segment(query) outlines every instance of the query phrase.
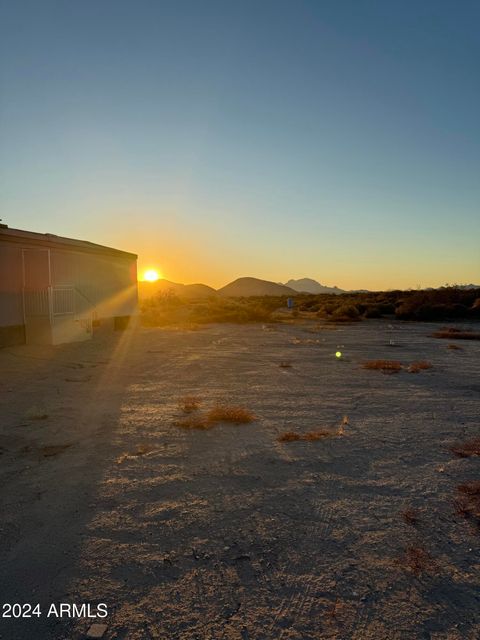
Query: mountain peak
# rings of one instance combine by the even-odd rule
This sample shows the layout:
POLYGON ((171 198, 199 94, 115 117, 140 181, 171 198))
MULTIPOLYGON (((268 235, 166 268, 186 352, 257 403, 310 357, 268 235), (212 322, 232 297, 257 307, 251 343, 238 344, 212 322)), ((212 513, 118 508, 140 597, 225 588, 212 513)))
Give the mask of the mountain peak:
POLYGON ((335 286, 331 287, 323 285, 317 281, 313 279, 309 278, 303 278, 301 279, 291 279, 284 285, 298 292, 307 293, 317 294, 324 293, 332 293, 339 294, 345 291, 335 286))
POLYGON ((242 277, 237 279, 218 290, 219 295, 237 297, 260 296, 270 295, 275 296, 287 295, 291 296, 297 294, 297 291, 287 286, 273 282, 251 277, 242 277))

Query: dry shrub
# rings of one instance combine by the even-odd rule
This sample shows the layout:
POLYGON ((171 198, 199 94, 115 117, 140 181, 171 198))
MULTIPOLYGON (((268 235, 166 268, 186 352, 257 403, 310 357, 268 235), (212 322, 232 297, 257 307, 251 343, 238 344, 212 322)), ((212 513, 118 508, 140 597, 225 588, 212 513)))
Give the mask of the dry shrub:
POLYGON ((293 432, 286 432, 280 435, 277 439, 280 442, 307 441, 313 441, 320 440, 327 437, 331 437, 333 435, 331 432, 324 430, 318 430, 301 434, 293 432))
POLYGON ((297 433, 293 432, 286 432, 282 434, 276 439, 280 442, 286 442, 299 441, 303 439, 301 435, 297 433))
POLYGON ((464 518, 470 518, 470 512, 468 506, 468 500, 464 496, 460 496, 460 497, 454 500, 453 503, 454 509, 456 514, 464 518))
POLYGON ((469 330, 465 330, 457 328, 444 328, 432 334, 432 337, 443 339, 449 339, 472 340, 480 340, 480 332, 476 332, 469 330))
POLYGON ((417 373, 421 371, 422 370, 426 370, 432 368, 432 364, 430 362, 426 361, 416 361, 418 362, 413 362, 408 368, 408 372, 413 373, 417 373))
POLYGON ((411 508, 408 508, 402 512, 402 516, 407 525, 414 526, 418 524, 418 513, 415 509, 411 508))
POLYGON ((480 480, 475 480, 477 481, 472 481, 464 483, 458 485, 457 490, 462 493, 471 496, 478 496, 480 499, 480 480))
POLYGON ((194 396, 186 396, 179 400, 179 406, 182 411, 186 413, 190 413, 199 409, 202 402, 201 398, 194 396))
POLYGON ((476 480, 477 481, 471 481, 458 485, 457 490, 459 494, 458 498, 454 502, 455 509, 457 514, 465 518, 474 518, 480 525, 480 481, 476 480))
POLYGON ((328 319, 329 321, 338 322, 349 322, 356 321, 360 320, 360 314, 358 309, 355 305, 351 304, 343 304, 335 309, 332 314, 328 319))
POLYGON ((480 456, 480 437, 476 437, 466 441, 462 443, 458 443, 450 448, 451 452, 461 457, 480 456))
POLYGON ((206 414, 201 414, 191 415, 175 422, 175 426, 185 429, 207 430, 212 428, 217 424, 223 422, 235 424, 243 424, 253 422, 256 418, 254 414, 247 410, 241 407, 234 406, 218 405, 212 409, 206 414))
POLYGON ((402 368, 402 364, 398 361, 382 360, 371 360, 373 361, 368 361, 363 364, 363 368, 371 370, 379 370, 386 374, 392 373, 396 373, 400 372, 402 368))
POLYGON ((256 419, 254 414, 247 410, 241 407, 221 405, 218 405, 209 411, 207 417, 207 421, 212 424, 223 422, 236 424, 251 423, 256 419))
POLYGON ((426 571, 427 569, 432 567, 432 559, 429 553, 422 547, 417 547, 411 546, 406 549, 402 558, 400 559, 399 564, 409 570, 417 576, 426 571))

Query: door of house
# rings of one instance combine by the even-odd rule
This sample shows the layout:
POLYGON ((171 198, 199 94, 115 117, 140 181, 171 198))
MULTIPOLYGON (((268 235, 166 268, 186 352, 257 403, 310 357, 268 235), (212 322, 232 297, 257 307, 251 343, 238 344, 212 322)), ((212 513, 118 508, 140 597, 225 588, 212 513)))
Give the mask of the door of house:
POLYGON ((52 340, 51 330, 52 320, 52 315, 50 289, 51 280, 50 275, 50 254, 48 249, 30 249, 23 249, 23 295, 26 341, 27 344, 49 344, 52 340))

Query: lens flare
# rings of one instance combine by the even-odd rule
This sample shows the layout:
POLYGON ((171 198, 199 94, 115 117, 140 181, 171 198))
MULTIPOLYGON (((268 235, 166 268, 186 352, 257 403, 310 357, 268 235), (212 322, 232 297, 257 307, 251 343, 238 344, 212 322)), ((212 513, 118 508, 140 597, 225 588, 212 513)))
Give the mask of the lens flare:
POLYGON ((157 281, 160 277, 159 273, 157 270, 153 269, 148 269, 144 274, 144 280, 145 280, 149 282, 153 282, 157 281))

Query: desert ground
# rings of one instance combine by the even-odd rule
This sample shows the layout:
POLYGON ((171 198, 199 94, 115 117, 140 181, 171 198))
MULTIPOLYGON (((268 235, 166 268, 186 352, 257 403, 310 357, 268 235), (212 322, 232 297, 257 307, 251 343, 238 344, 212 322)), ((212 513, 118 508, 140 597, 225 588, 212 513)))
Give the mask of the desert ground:
POLYGON ((480 341, 458 341, 459 350, 448 348, 448 341, 430 337, 439 324, 372 320, 334 327, 311 322, 239 325, 217 324, 189 330, 138 328, 60 347, 11 347, 0 350, 0 531, 1 603, 40 603, 43 616, 20 620, 0 618, 1 640, 80 640, 94 622, 106 623, 105 640, 374 640, 393 639, 472 640, 480 638, 480 528, 454 508, 458 484, 480 479, 480 457, 456 457, 449 447, 480 434, 480 341), (206 430, 183 428, 177 423, 219 405, 238 406, 252 412, 257 419, 247 424, 218 423, 206 430), (106 620, 45 618, 50 603, 107 604, 106 620), (405 368, 391 375, 361 367, 371 359, 399 360, 405 368), (316 440, 278 441, 285 432, 304 434, 325 429, 330 435, 316 440), (430 361, 432 368, 409 374, 406 367, 417 360, 430 361), (201 407, 186 415, 182 398, 195 395, 201 407))

